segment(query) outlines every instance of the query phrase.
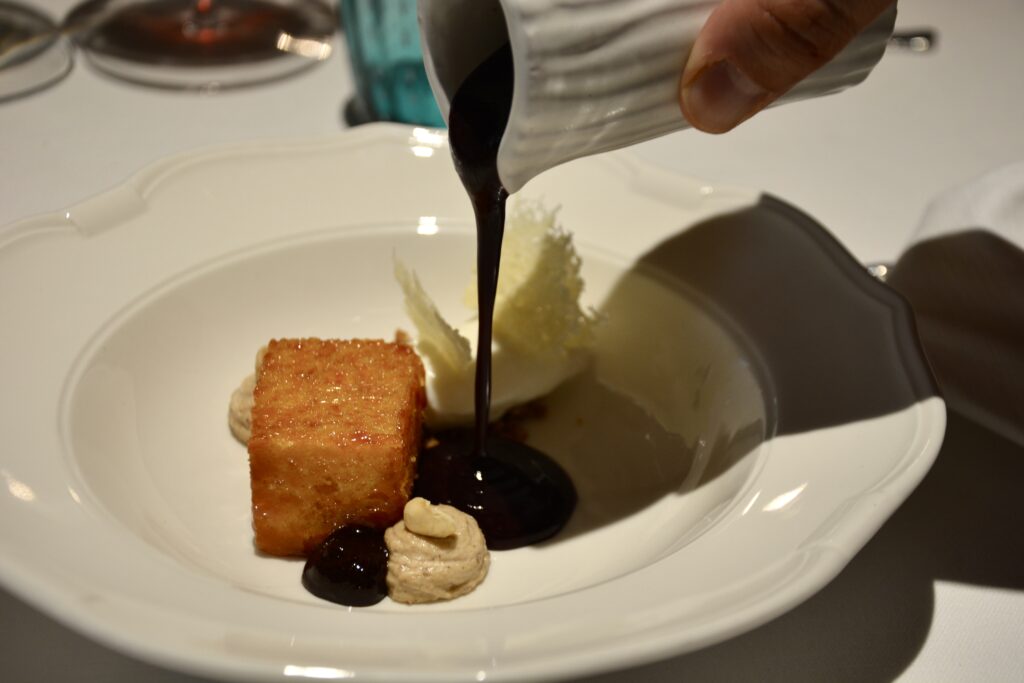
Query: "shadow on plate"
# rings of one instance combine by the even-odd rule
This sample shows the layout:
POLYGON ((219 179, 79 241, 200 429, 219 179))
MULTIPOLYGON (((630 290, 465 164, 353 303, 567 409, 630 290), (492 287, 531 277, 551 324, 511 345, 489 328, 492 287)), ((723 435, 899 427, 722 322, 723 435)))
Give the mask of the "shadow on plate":
MULTIPOLYGON (((627 679, 661 683, 684 681, 724 681, 872 683, 893 681, 916 659, 928 636, 935 607, 935 581, 942 581, 1024 591, 1024 536, 1019 532, 1019 482, 1024 481, 1024 449, 958 414, 950 413, 944 444, 933 467, 920 486, 834 581, 794 610, 749 633, 698 652, 620 673, 587 678, 588 683, 612 683, 627 679)), ((990 637, 982 632, 964 632, 961 653, 977 648, 990 637)))
MULTIPOLYGON (((580 495, 577 507, 567 527, 546 544, 555 544, 630 516, 670 495, 681 495, 716 478, 721 473, 753 455, 765 436, 765 419, 736 420, 716 419, 713 434, 686 436, 668 428, 635 401, 606 384, 590 369, 560 388, 546 402, 548 410, 544 418, 529 427, 531 443, 557 459, 567 470, 580 495)), ((723 487, 709 500, 694 501, 686 510, 666 518, 688 539, 707 526, 716 511, 725 507, 743 484, 742 475, 731 486, 723 487)))
POLYGON ((763 197, 759 204, 745 210, 713 218, 667 240, 643 257, 641 263, 670 274, 720 307, 753 345, 769 375, 777 416, 777 435, 796 433, 859 421, 898 411, 939 394, 918 343, 910 306, 898 294, 868 275, 865 269, 827 232, 806 215, 773 197, 763 197))
MULTIPOLYGON (((944 444, 932 469, 912 495, 834 581, 793 611, 747 634, 705 650, 631 671, 628 676, 656 683, 683 680, 792 682, 796 681, 879 682, 896 680, 917 658, 933 624, 936 581, 1019 591, 1024 590, 1024 535, 1020 533, 1019 487, 1024 478, 1024 440, 1021 429, 1021 345, 1022 341, 1024 252, 1001 237, 983 230, 967 229, 914 244, 893 268, 887 282, 913 305, 924 348, 950 404, 944 444)), ((820 409, 791 413, 784 399, 780 408, 780 427, 818 423, 827 416, 820 409)), ((946 653, 948 657, 993 647, 988 634, 964 632, 958 652, 946 653)), ((845 406, 853 415, 894 407, 886 400, 874 405, 862 398, 845 406)), ((714 277, 710 264, 705 271, 687 269, 687 275, 705 281, 714 277)), ((699 233, 680 237, 677 249, 691 248, 699 233)), ((592 683, 612 683, 622 676, 611 674, 586 679, 592 683)), ((731 227, 734 237, 746 240, 752 236, 742 228, 731 227)), ((802 268, 792 263, 795 273, 777 272, 780 277, 799 277, 802 268)), ((928 383, 919 381, 918 390, 928 390, 928 383)), ((725 257, 726 266, 736 255, 725 257)))
POLYGON ((774 437, 852 423, 897 412, 939 394, 922 352, 909 305, 899 294, 873 278, 835 239, 805 214, 770 196, 752 207, 713 218, 678 233, 655 247, 617 281, 599 310, 604 318, 599 334, 594 371, 571 382, 547 399, 555 414, 528 427, 533 443, 563 463, 580 489, 580 510, 558 540, 622 519, 672 494, 684 494, 729 474, 732 481, 717 492, 701 518, 710 519, 738 493, 761 444, 774 437))

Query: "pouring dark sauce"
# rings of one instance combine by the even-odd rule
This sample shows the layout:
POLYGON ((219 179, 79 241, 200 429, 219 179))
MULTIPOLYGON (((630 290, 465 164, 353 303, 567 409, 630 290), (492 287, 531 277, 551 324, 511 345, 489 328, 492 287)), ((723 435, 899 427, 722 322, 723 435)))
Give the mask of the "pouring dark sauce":
POLYGON ((418 477, 413 493, 436 503, 449 504, 475 517, 491 549, 512 549, 550 538, 565 526, 576 504, 576 491, 563 469, 546 455, 526 445, 489 434, 493 317, 508 194, 500 179, 497 167, 498 150, 510 114, 514 73, 510 46, 505 45, 474 70, 459 88, 452 100, 449 121, 449 138, 456 169, 471 199, 477 224, 478 336, 475 387, 475 422, 471 441, 463 431, 440 435, 440 445, 422 452, 418 461, 418 477))
MULTIPOLYGON (((473 430, 455 430, 437 435, 439 443, 420 452, 413 494, 437 504, 449 504, 476 518, 490 550, 512 549, 546 540, 562 529, 572 514, 577 500, 574 484, 562 468, 548 456, 522 443, 496 436, 489 431, 493 317, 508 193, 497 174, 497 154, 511 108, 513 72, 510 46, 503 47, 473 71, 456 93, 450 109, 449 137, 456 168, 472 202, 477 224, 477 254, 479 329, 475 383, 475 424, 473 430)), ((315 595, 350 606, 367 606, 382 600, 387 591, 381 589, 388 553, 380 530, 361 529, 357 534, 343 528, 334 533, 307 561, 302 583, 315 595)))

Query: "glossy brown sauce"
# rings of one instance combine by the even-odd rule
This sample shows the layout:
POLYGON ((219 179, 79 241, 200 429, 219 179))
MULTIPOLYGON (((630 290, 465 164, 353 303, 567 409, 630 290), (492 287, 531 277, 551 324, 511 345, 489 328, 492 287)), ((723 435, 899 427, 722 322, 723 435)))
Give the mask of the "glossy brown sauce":
POLYGON ((452 99, 449 121, 449 139, 457 171, 473 205, 477 230, 477 261, 479 326, 475 383, 475 423, 471 438, 459 431, 438 436, 441 444, 420 454, 415 494, 437 503, 449 504, 473 516, 481 527, 490 549, 512 549, 550 538, 565 526, 576 504, 576 491, 570 479, 558 464, 532 447, 492 435, 489 426, 493 317, 508 194, 498 174, 497 154, 510 112, 514 78, 510 46, 506 45, 486 60, 469 75, 452 99))

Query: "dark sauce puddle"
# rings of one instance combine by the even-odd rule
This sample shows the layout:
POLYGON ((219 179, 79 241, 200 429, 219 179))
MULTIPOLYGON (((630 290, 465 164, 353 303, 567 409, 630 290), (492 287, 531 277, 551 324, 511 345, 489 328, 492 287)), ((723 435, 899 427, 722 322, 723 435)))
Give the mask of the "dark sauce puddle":
MULTIPOLYGON (((515 549, 550 538, 564 527, 576 506, 576 490, 565 471, 549 457, 525 444, 491 435, 488 423, 491 389, 491 344, 493 315, 508 194, 497 173, 497 154, 511 108, 513 71, 510 47, 506 44, 471 73, 452 99, 449 124, 449 137, 456 168, 471 200, 477 222, 477 254, 479 329, 475 383, 475 428, 438 434, 439 444, 421 452, 417 465, 418 476, 412 493, 436 504, 449 504, 476 518, 491 550, 515 549)), ((336 569, 321 570, 316 567, 319 556, 337 557, 334 551, 318 552, 308 559, 303 580, 307 588, 321 597, 348 605, 368 605, 383 599, 375 587, 360 590, 319 588, 316 581, 307 582, 306 576, 345 576, 347 572, 336 569), (331 595, 358 602, 344 602, 331 595)), ((383 563, 370 544, 361 543, 350 561, 361 566, 386 566, 387 550, 383 549, 383 563)), ((357 548, 341 529, 324 544, 338 544, 334 536, 342 535, 353 550, 357 548)))

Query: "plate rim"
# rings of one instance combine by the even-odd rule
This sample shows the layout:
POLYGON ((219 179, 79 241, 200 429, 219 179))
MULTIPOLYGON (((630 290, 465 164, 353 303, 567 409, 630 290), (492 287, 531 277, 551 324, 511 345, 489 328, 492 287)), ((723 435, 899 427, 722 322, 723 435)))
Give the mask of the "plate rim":
MULTIPOLYGON (((563 656, 558 663, 545 662, 490 670, 487 679, 508 680, 524 676, 576 675, 612 670, 677 654, 717 642, 759 625, 792 608, 824 586, 856 554, 827 544, 819 548, 809 546, 804 573, 812 572, 815 579, 776 593, 749 609, 758 613, 753 617, 733 617, 732 622, 685 643, 669 634, 627 651, 604 651, 599 658, 578 653, 563 656)), ((227 154, 286 154, 315 147, 323 149, 324 139, 300 141, 257 141, 188 152, 164 159, 144 168, 117 187, 79 203, 64 212, 54 212, 16 222, 0 230, 0 252, 22 237, 38 234, 38 228, 73 227, 90 233, 113 227, 122 217, 135 215, 150 193, 159 191, 160 179, 227 154)), ((24 599, 51 616, 115 648, 160 665, 201 674, 240 679, 284 680, 288 675, 279 671, 274 675, 263 666, 245 667, 222 657, 189 657, 124 633, 111 623, 98 623, 84 608, 68 610, 56 594, 72 590, 55 590, 45 579, 33 577, 28 567, 19 567, 17 558, 0 555, 0 579, 24 599)), ((928 432, 916 451, 901 454, 907 465, 895 480, 891 478, 867 492, 879 497, 863 513, 871 523, 860 523, 870 537, 927 472, 937 454, 945 419, 945 405, 938 397, 910 406, 916 414, 918 433, 928 432)), ((410 135, 407 126, 367 126, 329 139, 344 147, 350 144, 391 144, 410 135)), ((421 681, 474 680, 474 672, 409 675, 408 671, 380 671, 354 672, 366 680, 388 680, 397 677, 421 681)), ((682 180, 686 178, 618 155, 607 161, 635 174, 682 180)), ((94 335, 107 328, 110 318, 93 328, 94 335)), ((147 293, 142 292, 131 299, 131 306, 147 293)))

